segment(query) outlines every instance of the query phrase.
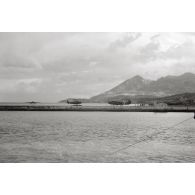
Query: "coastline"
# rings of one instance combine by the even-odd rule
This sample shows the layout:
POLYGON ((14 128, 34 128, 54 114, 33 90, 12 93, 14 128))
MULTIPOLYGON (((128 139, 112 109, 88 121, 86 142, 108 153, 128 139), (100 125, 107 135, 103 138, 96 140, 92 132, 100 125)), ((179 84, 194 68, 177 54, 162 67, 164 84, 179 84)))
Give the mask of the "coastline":
POLYGON ((96 105, 92 106, 88 106, 84 105, 80 106, 60 105, 0 105, 0 111, 72 111, 91 112, 195 112, 195 106, 185 107, 187 106, 169 106, 165 108, 164 107, 144 106, 97 106, 96 105))

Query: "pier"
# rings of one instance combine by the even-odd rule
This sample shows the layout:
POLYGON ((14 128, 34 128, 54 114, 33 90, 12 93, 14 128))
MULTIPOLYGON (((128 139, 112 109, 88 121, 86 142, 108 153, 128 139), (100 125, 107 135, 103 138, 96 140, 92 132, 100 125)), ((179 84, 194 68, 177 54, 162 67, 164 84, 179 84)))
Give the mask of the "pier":
POLYGON ((34 104, 36 105, 0 105, 0 111, 71 111, 94 112, 98 111, 101 112, 195 112, 195 106, 188 106, 190 107, 182 106, 169 106, 165 108, 164 107, 144 106, 97 106, 88 106, 84 105, 80 106, 62 105, 38 105, 34 104))

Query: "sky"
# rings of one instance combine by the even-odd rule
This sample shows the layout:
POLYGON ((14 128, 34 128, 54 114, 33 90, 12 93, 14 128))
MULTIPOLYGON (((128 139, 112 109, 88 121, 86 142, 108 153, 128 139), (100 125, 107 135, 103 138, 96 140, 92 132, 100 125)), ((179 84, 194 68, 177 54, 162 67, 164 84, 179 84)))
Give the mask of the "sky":
POLYGON ((56 102, 70 97, 79 98, 88 98, 108 90, 122 82, 136 75, 139 75, 147 79, 155 80, 161 77, 169 75, 179 75, 188 72, 195 73, 195 33, 118 33, 48 33, 36 33, 0 33, 0 102, 20 102, 29 101, 56 102))

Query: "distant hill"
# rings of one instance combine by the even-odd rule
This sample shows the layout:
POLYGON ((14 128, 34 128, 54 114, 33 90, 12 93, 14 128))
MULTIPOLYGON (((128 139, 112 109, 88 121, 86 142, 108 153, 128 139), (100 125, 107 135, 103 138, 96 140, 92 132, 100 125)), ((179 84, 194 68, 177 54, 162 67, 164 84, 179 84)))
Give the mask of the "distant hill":
POLYGON ((163 102, 166 103, 170 105, 195 105, 195 93, 183 93, 185 94, 180 94, 164 97, 155 99, 159 102, 163 102))
POLYGON ((186 73, 179 76, 169 76, 163 77, 155 81, 145 79, 138 75, 132 78, 127 80, 115 87, 110 90, 96 96, 90 98, 91 103, 92 102, 107 102, 109 98, 116 96, 128 96, 134 99, 135 102, 135 100, 146 99, 151 98, 149 99, 154 99, 162 97, 171 96, 177 94, 191 94, 195 93, 195 74, 190 73, 186 73))

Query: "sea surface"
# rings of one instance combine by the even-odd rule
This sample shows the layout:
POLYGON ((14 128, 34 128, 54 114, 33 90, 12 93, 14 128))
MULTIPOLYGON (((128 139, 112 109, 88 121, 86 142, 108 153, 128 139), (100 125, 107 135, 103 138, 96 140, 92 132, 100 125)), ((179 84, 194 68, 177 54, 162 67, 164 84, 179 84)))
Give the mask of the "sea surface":
POLYGON ((120 112, 54 112, 2 111, 0 114, 0 162, 71 162, 121 162, 195 162, 195 121, 193 118, 193 113, 152 113, 120 112), (182 123, 178 124, 186 119, 190 119, 182 123))

